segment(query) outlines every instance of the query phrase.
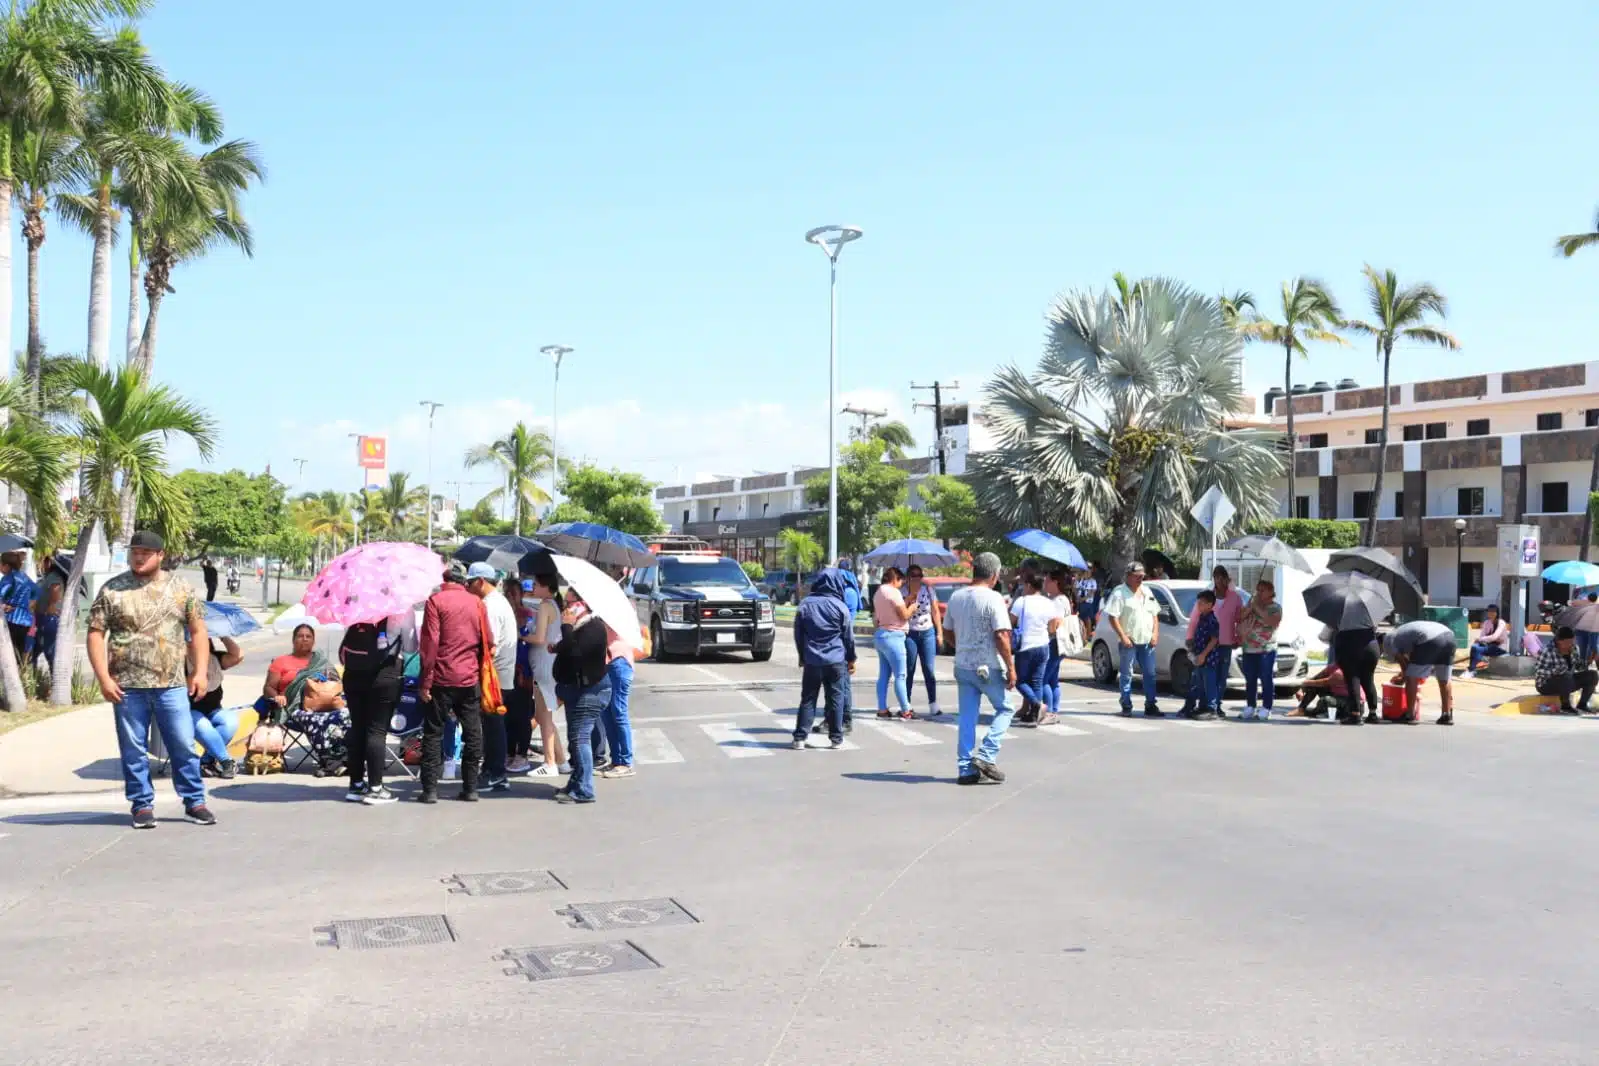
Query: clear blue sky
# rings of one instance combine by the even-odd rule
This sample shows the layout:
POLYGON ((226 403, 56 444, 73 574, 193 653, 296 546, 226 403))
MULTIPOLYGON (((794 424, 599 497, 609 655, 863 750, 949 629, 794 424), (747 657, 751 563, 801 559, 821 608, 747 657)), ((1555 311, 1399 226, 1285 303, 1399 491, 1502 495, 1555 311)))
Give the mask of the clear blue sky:
MULTIPOLYGON (((282 0, 269 6, 164 0, 144 31, 164 67, 218 99, 234 135, 260 142, 271 176, 246 204, 260 244, 254 261, 226 252, 179 271, 164 309, 157 374, 210 407, 225 426, 219 464, 295 476, 293 457, 309 458, 304 485, 354 487, 352 430, 390 433, 392 466, 423 470, 418 399, 441 399, 435 482, 457 477, 464 446, 550 412, 551 368, 536 349, 555 340, 577 348, 562 377, 563 449, 665 478, 821 461, 825 457, 826 263, 800 236, 809 226, 843 220, 867 232, 842 258, 843 388, 908 415, 909 380, 959 376, 968 397, 997 364, 1037 359, 1043 308, 1059 289, 1104 285, 1112 272, 1171 274, 1207 291, 1247 287, 1269 301, 1292 274, 1320 275, 1355 306, 1363 261, 1436 282, 1450 297, 1459 355, 1398 351, 1399 379, 1589 359, 1599 305, 1599 254, 1558 262, 1551 239, 1590 226, 1599 195, 1594 5, 1563 0, 1522 8, 1476 3, 1197 6, 1163 1, 1130 8, 1054 3, 556 4, 486 0, 455 11, 435 3, 282 0)), ((86 242, 55 227, 45 251, 45 327, 52 350, 82 350, 88 267, 86 242)), ((1376 365, 1364 348, 1315 354, 1296 376, 1371 380, 1376 365)), ((1282 374, 1275 352, 1253 350, 1246 377, 1258 392, 1282 374)), ((15 347, 25 326, 19 248, 15 347)))

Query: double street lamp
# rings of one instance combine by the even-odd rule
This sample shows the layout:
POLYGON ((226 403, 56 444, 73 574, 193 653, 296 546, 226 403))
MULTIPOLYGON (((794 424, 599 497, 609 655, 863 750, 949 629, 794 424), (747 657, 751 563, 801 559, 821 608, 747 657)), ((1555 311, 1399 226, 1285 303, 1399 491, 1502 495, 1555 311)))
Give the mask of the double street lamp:
POLYGON ((555 371, 552 395, 552 423, 551 444, 552 457, 550 483, 550 506, 554 507, 557 486, 559 458, 558 447, 558 396, 560 368, 564 357, 574 351, 573 347, 556 344, 541 347, 540 352, 551 357, 554 362, 555 371))
POLYGON ((828 565, 836 565, 838 561, 837 432, 838 399, 837 390, 837 261, 844 245, 862 237, 862 230, 855 226, 833 224, 814 228, 805 233, 805 239, 823 250, 830 262, 830 333, 829 356, 829 433, 828 446, 829 472, 828 565))

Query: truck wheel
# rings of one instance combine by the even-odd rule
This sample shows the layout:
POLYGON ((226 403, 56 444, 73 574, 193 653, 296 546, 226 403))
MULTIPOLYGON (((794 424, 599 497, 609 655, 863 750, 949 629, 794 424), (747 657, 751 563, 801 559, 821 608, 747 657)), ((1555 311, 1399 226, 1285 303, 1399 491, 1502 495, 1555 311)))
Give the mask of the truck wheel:
POLYGON ((1091 656, 1093 675, 1096 682, 1106 685, 1114 684, 1117 679, 1118 668, 1105 641, 1096 641, 1093 647, 1091 656))
POLYGON ((757 649, 752 652, 752 659, 756 662, 764 662, 768 661, 772 658, 774 649, 768 648, 764 650, 757 649))
POLYGON ((656 661, 664 663, 671 661, 673 657, 667 652, 659 619, 652 619, 650 625, 650 633, 653 656, 656 661))

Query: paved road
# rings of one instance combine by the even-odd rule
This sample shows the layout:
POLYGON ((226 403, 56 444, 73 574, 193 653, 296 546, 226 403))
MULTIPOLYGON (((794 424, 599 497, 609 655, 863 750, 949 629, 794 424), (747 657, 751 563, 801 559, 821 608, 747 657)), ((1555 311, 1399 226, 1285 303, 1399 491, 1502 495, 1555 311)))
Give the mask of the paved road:
MULTIPOLYGON (((227 594, 225 571, 219 574, 218 599, 227 602, 238 602, 257 607, 262 603, 262 591, 260 582, 252 571, 241 573, 241 587, 238 594, 227 594)), ((275 572, 268 584, 268 601, 290 604, 300 601, 308 581, 284 576, 280 586, 275 572)), ((179 572, 203 595, 204 591, 203 574, 199 568, 180 568, 179 572)))
POLYGON ((1073 687, 1068 729, 1014 731, 1004 750, 1005 786, 954 787, 952 725, 859 720, 846 751, 786 751, 793 655, 783 643, 770 665, 732 659, 640 667, 635 704, 640 770, 636 780, 601 782, 598 805, 563 809, 531 780, 479 804, 371 809, 341 803, 337 783, 292 777, 229 784, 214 791, 218 828, 187 826, 164 790, 159 831, 134 835, 115 803, 0 805, 0 998, 16 1023, 0 1027, 0 1062, 276 1062, 416 1064, 520 1057, 572 1063, 791 1064, 875 1063, 1487 1064, 1592 1062, 1599 963, 1582 945, 1598 919, 1599 821, 1592 785, 1599 721, 1472 719, 1456 729, 1119 720, 1102 689, 1073 687), (316 928, 347 919, 447 915, 453 943, 417 944, 403 922, 377 933, 409 944, 372 951, 317 946, 316 928), (647 920, 663 907, 618 911, 639 924, 610 932, 568 927, 568 904, 675 898, 699 924, 647 920), (551 946, 554 972, 577 973, 631 955, 630 940, 660 967, 530 983, 502 952, 551 946), (551 870, 565 887, 510 896, 451 893, 442 877, 551 870))

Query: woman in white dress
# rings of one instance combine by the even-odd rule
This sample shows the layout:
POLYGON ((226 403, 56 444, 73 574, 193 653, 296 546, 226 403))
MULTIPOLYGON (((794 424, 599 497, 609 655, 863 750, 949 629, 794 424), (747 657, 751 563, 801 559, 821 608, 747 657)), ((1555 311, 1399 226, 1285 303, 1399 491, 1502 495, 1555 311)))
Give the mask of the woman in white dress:
POLYGON ((523 603, 531 613, 520 640, 531 646, 529 658, 533 673, 534 718, 540 733, 543 756, 543 763, 531 771, 532 776, 555 776, 569 774, 570 767, 554 717, 556 699, 553 667, 556 655, 555 650, 561 639, 561 603, 555 577, 548 575, 535 576, 531 597, 523 603))

